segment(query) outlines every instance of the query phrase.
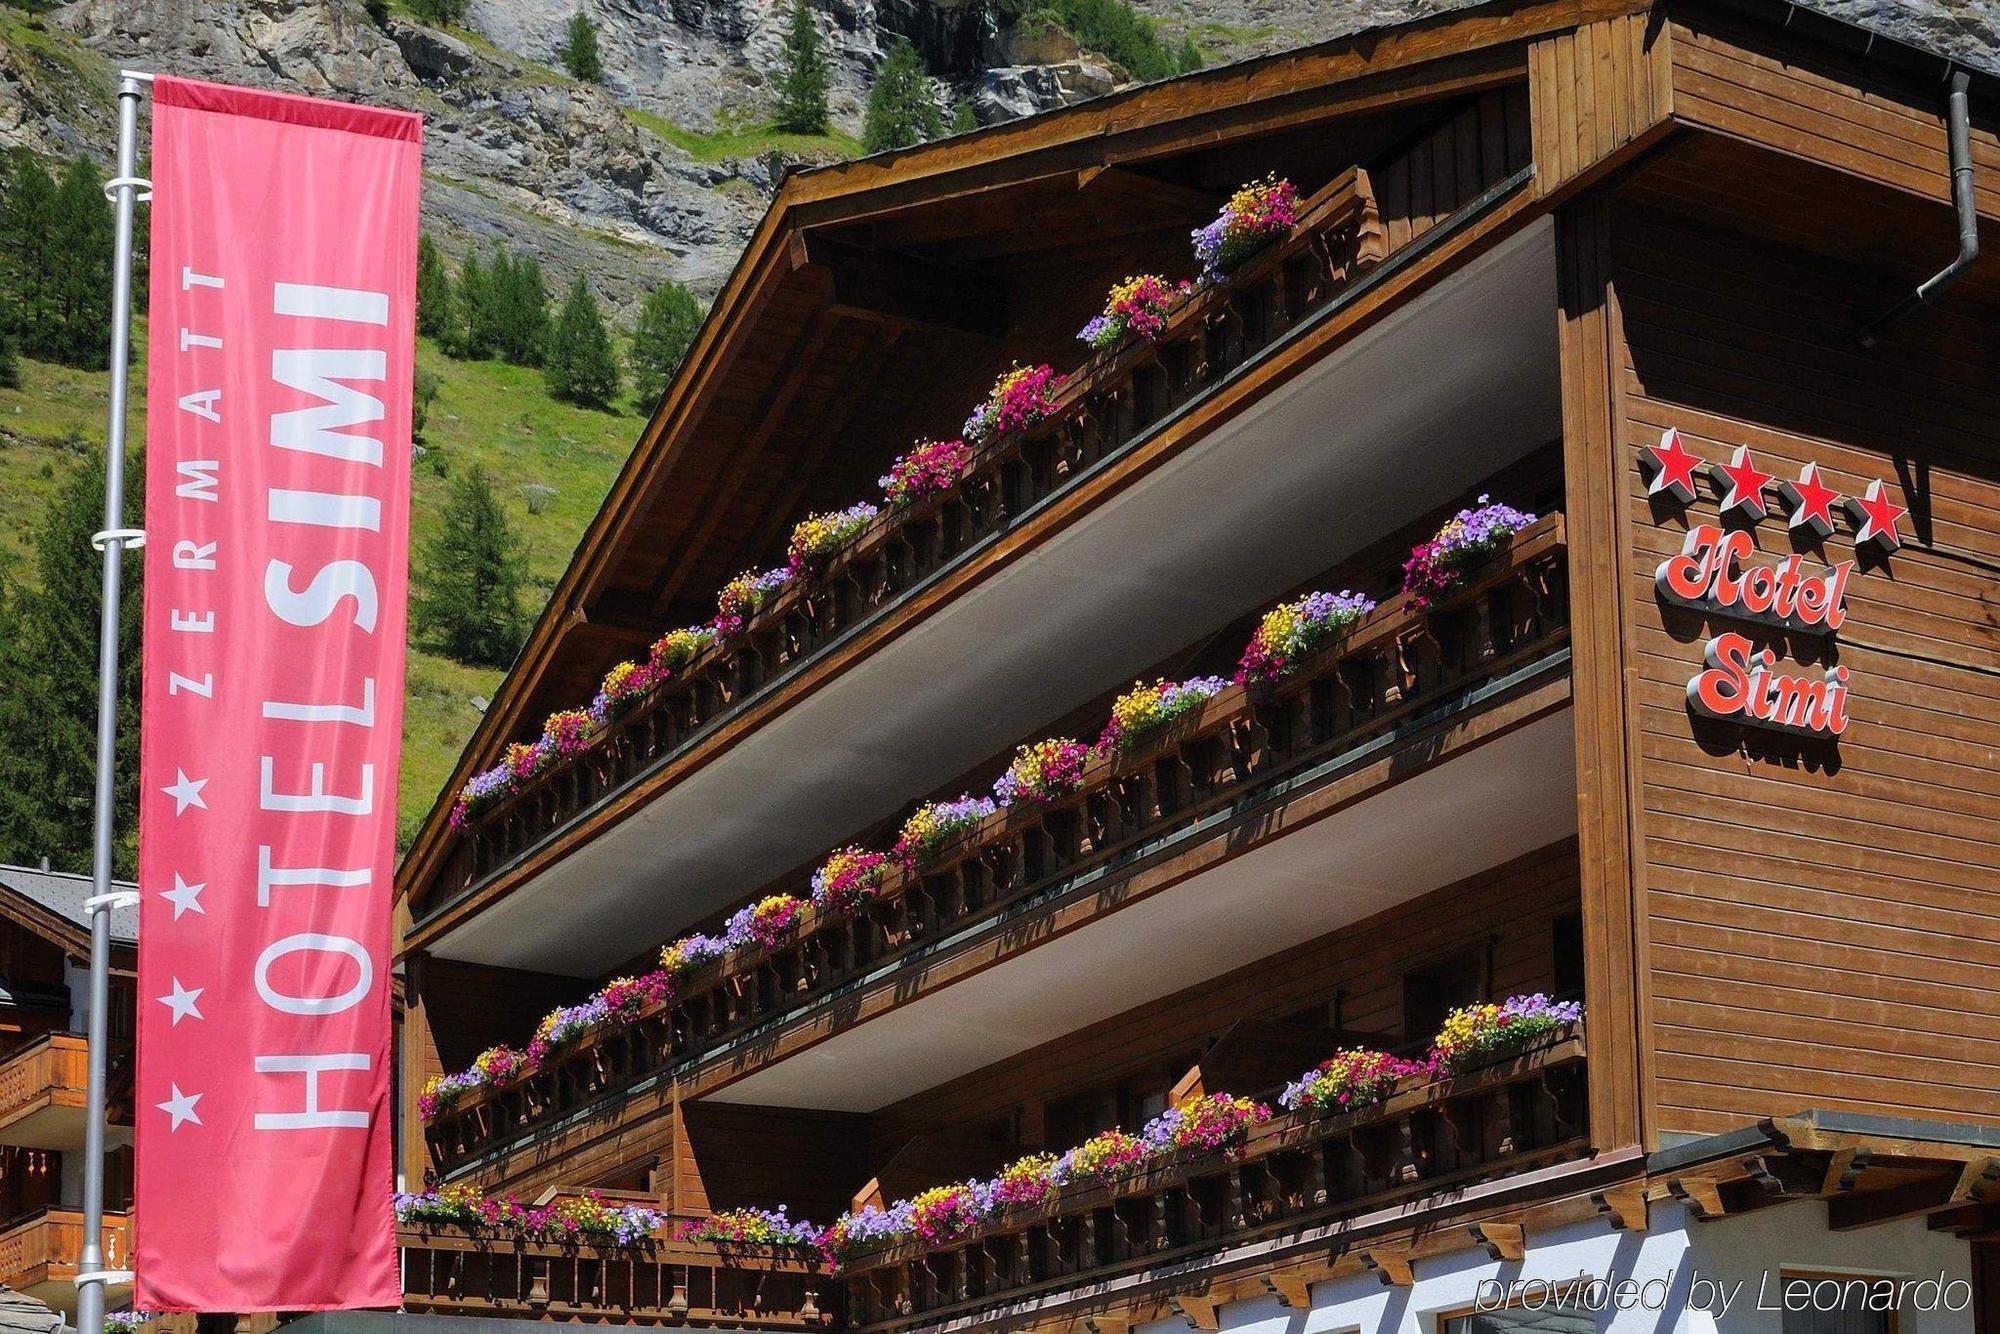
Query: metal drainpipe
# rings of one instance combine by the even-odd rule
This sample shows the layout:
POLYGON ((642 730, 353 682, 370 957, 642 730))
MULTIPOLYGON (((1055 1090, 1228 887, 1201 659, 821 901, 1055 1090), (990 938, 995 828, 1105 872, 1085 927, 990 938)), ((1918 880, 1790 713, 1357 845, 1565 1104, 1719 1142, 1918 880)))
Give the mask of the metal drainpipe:
POLYGON ((1891 309, 1864 327, 1858 338, 1863 348, 1875 348, 1888 329, 1918 309, 1955 282, 1970 266, 1979 254, 1978 219, 1974 196, 1974 181, 1969 129, 1969 72, 1958 68, 1950 74, 1947 110, 1947 127, 1952 196, 1958 223, 1959 252, 1956 258, 1891 309))

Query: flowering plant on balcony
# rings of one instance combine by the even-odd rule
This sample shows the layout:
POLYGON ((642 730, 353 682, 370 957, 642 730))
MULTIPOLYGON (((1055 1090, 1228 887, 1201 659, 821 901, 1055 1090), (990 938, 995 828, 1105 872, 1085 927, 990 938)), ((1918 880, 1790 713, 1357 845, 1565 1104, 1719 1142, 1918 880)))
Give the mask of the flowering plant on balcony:
POLYGON ((805 906, 804 901, 789 895, 773 895, 740 910, 729 918, 725 926, 725 939, 732 948, 740 948, 753 944, 769 949, 774 947, 794 929, 805 906))
POLYGON ((991 1185, 983 1182, 964 1182, 930 1188, 920 1193, 910 1201, 909 1215, 912 1234, 922 1243, 932 1246, 949 1243, 965 1236, 991 1213, 991 1185))
POLYGON ((396 1193, 393 1197, 394 1213, 397 1223, 433 1225, 474 1225, 482 1223, 481 1198, 471 1185, 460 1183, 421 1193, 396 1193))
POLYGON ((921 498, 946 492, 958 483, 970 462, 973 448, 962 439, 938 441, 925 439, 916 443, 910 451, 894 461, 885 475, 878 479, 886 500, 893 506, 908 505, 921 498))
POLYGON ((522 785, 552 764, 558 753, 546 735, 536 741, 511 743, 504 752, 501 763, 473 777, 461 791, 450 816, 451 827, 462 828, 481 811, 520 791, 522 785))
POLYGON ((1146 339, 1157 338, 1165 327, 1167 314, 1177 299, 1191 290, 1193 284, 1184 281, 1174 286, 1158 275, 1146 274, 1128 278, 1110 288, 1103 312, 1090 320, 1076 336, 1094 349, 1101 350, 1117 345, 1130 335, 1146 339))
POLYGON ((898 1201, 887 1209, 869 1205, 841 1216, 820 1235, 819 1245, 831 1271, 837 1272, 841 1264, 876 1248, 903 1240, 912 1235, 912 1201, 898 1201))
POLYGON ((1188 1097, 1150 1121, 1139 1136, 1155 1154, 1176 1153, 1195 1156, 1223 1151, 1234 1153, 1241 1150, 1251 1124, 1271 1118, 1270 1109, 1249 1099, 1220 1093, 1188 1097))
POLYGON ((532 1063, 527 1053, 499 1043, 482 1051, 474 1059, 472 1066, 488 1084, 502 1084, 531 1072, 532 1063))
POLYGON ((770 596, 790 582, 792 575, 789 567, 778 567, 760 574, 746 571, 729 581, 719 592, 717 598, 717 613, 710 623, 710 628, 716 637, 731 637, 741 632, 750 616, 763 606, 770 596))
POLYGON ((537 1046, 545 1053, 589 1031, 609 1018, 612 1011, 601 992, 578 1005, 555 1008, 541 1020, 537 1027, 531 1049, 537 1046))
POLYGON ((1298 221, 1298 195, 1291 181, 1272 176, 1240 187, 1225 204, 1214 221, 1193 232, 1194 253, 1203 265, 1203 277, 1213 279, 1231 271, 1270 242, 1289 233, 1298 221))
POLYGON ((1347 1049, 1337 1053, 1286 1087, 1279 1101, 1288 1110, 1325 1114, 1348 1111, 1372 1104, 1388 1096, 1399 1079, 1424 1072, 1426 1066, 1373 1050, 1347 1049))
POLYGON ((1090 748, 1070 738, 1052 738, 1020 747, 1012 763, 996 782, 993 795, 999 806, 1009 807, 1019 800, 1048 806, 1078 788, 1090 748))
POLYGON ((1151 685, 1137 684, 1113 703, 1110 719, 1096 743, 1096 749, 1101 755, 1131 747, 1147 733, 1195 710, 1229 685, 1223 677, 1194 677, 1182 682, 1157 681, 1151 685))
POLYGON ((715 640, 718 631, 712 626, 690 626, 670 630, 655 640, 650 649, 648 663, 652 683, 666 679, 685 668, 700 651, 715 640))
POLYGON ((684 977, 726 954, 730 948, 729 941, 719 937, 698 934, 677 940, 662 949, 660 960, 662 969, 672 980, 684 977))
POLYGON ((925 803, 904 823, 891 853, 892 857, 905 868, 916 869, 937 855, 951 838, 976 825, 999 808, 993 799, 966 794, 950 801, 925 803))
POLYGON ((418 1109, 421 1118, 428 1121, 451 1106, 466 1093, 487 1083, 484 1075, 476 1069, 468 1070, 435 1076, 428 1080, 418 1099, 418 1109))
POLYGON ((675 1225, 674 1238, 679 1241, 758 1246, 812 1246, 818 1242, 822 1231, 810 1222, 789 1218, 785 1205, 780 1205, 775 1211, 758 1208, 744 1208, 721 1211, 699 1220, 685 1220, 675 1225))
POLYGON ((656 683, 656 678, 648 665, 630 661, 623 661, 616 664, 608 671, 590 708, 590 716, 601 727, 621 715, 656 683))
POLYGON ((125 1311, 107 1312, 104 1316, 104 1329, 111 1334, 135 1334, 146 1325, 159 1318, 162 1313, 148 1310, 130 1309, 125 1311))
POLYGON ((1236 681, 1274 683, 1289 674, 1301 659, 1325 644, 1339 632, 1376 608, 1375 601, 1345 589, 1337 593, 1314 592, 1272 609, 1264 615, 1239 661, 1236 681))
POLYGON ((879 889, 888 860, 884 854, 852 846, 837 849, 812 876, 811 902, 823 912, 849 917, 858 914, 874 899, 879 889))
POLYGON ((597 731, 597 721, 585 710, 569 709, 550 714, 545 723, 542 744, 558 757, 565 757, 581 753, 588 748, 597 731))
POLYGON ((1047 1203, 1057 1191, 1054 1173, 1058 1161, 1055 1155, 1046 1152, 1027 1155, 1004 1168, 990 1183, 993 1207, 1038 1207, 1047 1203))
POLYGON ((794 580, 818 574, 833 554, 856 537, 879 512, 875 505, 861 501, 842 510, 809 515, 795 526, 788 543, 787 554, 789 573, 794 580))
POLYGON ((1458 586, 1466 569, 1536 521, 1536 516, 1493 501, 1482 493, 1475 508, 1463 509, 1446 522, 1431 540, 1414 547, 1404 567, 1403 589, 1415 610, 1425 611, 1458 586))
POLYGON ((564 1199, 528 1211, 524 1230, 529 1238, 545 1242, 568 1243, 587 1241, 603 1245, 631 1246, 651 1239, 664 1221, 663 1215, 655 1210, 637 1205, 608 1203, 597 1191, 587 1191, 584 1196, 564 1199))
POLYGON ((1077 1183, 1106 1184, 1131 1175, 1157 1155, 1158 1150, 1146 1141, 1119 1129, 1111 1129, 1098 1134, 1060 1156, 1052 1171, 1052 1180, 1059 1187, 1077 1183))
POLYGON ((1582 1020, 1583 1007, 1578 1003, 1557 1003, 1542 993, 1512 997, 1497 1004, 1486 1002, 1452 1011, 1434 1040, 1428 1058, 1428 1069, 1434 1078, 1463 1072, 1499 1056, 1519 1051, 1582 1020))
POLYGON ((630 1023, 646 1010, 666 1002, 672 998, 674 977, 667 969, 663 968, 634 977, 621 977, 613 980, 600 990, 595 999, 602 1004, 608 1016, 630 1023))
POLYGON ((962 430, 962 438, 975 444, 983 445, 1003 435, 1022 430, 1045 417, 1055 409, 1055 387, 1060 383, 1049 364, 1041 364, 1031 367, 1014 366, 1000 376, 987 397, 968 418, 962 430))

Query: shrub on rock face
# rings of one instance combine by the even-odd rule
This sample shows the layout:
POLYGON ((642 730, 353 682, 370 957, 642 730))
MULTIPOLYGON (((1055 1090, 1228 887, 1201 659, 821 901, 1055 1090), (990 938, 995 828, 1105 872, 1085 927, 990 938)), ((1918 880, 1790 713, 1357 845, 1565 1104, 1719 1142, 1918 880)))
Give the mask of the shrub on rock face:
POLYGON ((603 73, 595 26, 586 13, 579 11, 570 20, 561 54, 562 63, 572 78, 587 82, 599 82, 603 73))
POLYGON ((867 102, 863 135, 864 147, 870 153, 909 147, 937 138, 944 132, 944 118, 933 86, 913 45, 898 39, 877 71, 867 102))
POLYGON ((785 71, 780 84, 776 124, 780 129, 803 134, 821 134, 827 130, 829 119, 828 96, 830 76, 824 45, 806 0, 794 0, 785 42, 785 71))

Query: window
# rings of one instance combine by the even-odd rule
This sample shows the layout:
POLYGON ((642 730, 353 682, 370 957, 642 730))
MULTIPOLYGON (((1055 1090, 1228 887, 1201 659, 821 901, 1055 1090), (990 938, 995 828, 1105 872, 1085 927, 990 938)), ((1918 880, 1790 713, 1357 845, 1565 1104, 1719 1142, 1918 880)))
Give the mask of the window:
POLYGON ((1472 951, 1443 958, 1407 972, 1403 979, 1404 1039, 1410 1042, 1424 1041, 1439 1031, 1446 1015, 1453 1010, 1483 1000, 1484 972, 1480 952, 1472 951))
POLYGON ((1897 1334, 1895 1307, 1897 1295, 1897 1280, 1878 1276, 1781 1270, 1778 1300, 1784 1308, 1781 1317, 1782 1334, 1897 1334))
POLYGON ((1553 990, 1560 999, 1582 998, 1585 986, 1584 944, 1581 912, 1570 912, 1557 917, 1552 926, 1553 972, 1553 990))
POLYGON ((1439 1334, 1595 1334, 1598 1318, 1595 1313, 1572 1306, 1559 1309, 1550 1301, 1527 1305, 1517 1305, 1491 1311, 1467 1312, 1442 1317, 1439 1321, 1439 1334))

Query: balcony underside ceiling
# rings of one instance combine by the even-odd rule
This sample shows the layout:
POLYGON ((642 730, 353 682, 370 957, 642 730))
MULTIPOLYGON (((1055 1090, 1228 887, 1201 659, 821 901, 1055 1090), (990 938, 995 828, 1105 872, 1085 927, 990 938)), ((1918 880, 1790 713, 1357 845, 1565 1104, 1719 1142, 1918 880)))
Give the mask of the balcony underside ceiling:
POLYGON ((717 1101, 866 1113, 1347 925, 1575 833, 1575 781, 1571 713, 1565 708, 1114 913, 747 1076, 707 1096, 717 1101))
POLYGON ((1417 514, 1455 499, 1482 479, 1560 433, 1552 228, 1543 221, 1383 320, 1168 462, 892 640, 864 665, 805 698, 619 824, 443 938, 433 952, 454 959, 574 975, 598 974, 747 894, 1034 733, 1037 728, 1247 612, 1282 595, 1417 514))

